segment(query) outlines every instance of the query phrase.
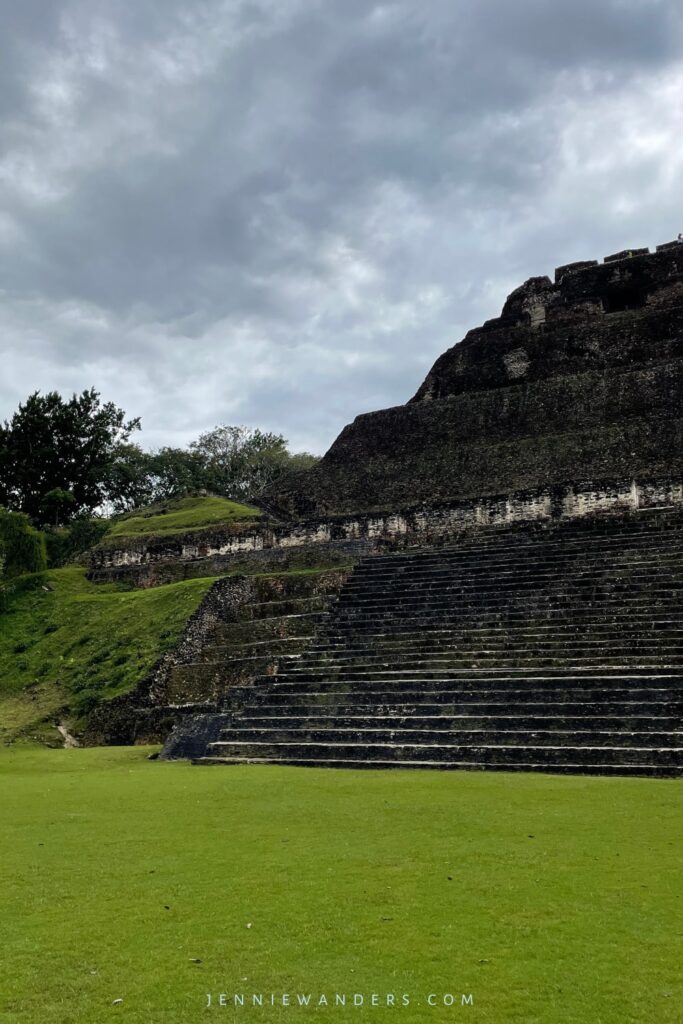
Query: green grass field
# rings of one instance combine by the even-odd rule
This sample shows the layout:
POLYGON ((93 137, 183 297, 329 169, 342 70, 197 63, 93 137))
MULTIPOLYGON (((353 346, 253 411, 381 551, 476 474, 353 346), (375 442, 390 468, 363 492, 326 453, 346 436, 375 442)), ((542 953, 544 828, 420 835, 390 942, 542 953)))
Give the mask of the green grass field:
POLYGON ((150 535, 161 536, 203 528, 214 525, 257 518, 262 514, 258 509, 218 496, 175 498, 163 504, 132 512, 114 520, 103 542, 108 545, 114 538, 129 537, 140 537, 150 535))
POLYGON ((4 1022, 187 1024, 202 1021, 397 1020, 407 1022, 466 1020, 498 1024, 672 1024, 683 1019, 681 1000, 681 898, 681 785, 674 781, 568 778, 534 775, 342 772, 261 766, 211 769, 147 761, 145 749, 44 750, 15 748, 0 751, 0 928, 0 1019, 4 1022), (205 1007, 207 994, 263 994, 345 995, 409 994, 409 1007, 205 1007), (457 994, 456 1007, 427 1007, 427 994, 457 994), (474 1006, 461 1006, 461 995, 472 993, 474 1006))
MULTIPOLYGON (((0 616, 0 743, 21 733, 49 737, 50 730, 39 723, 66 707, 75 718, 85 714, 96 700, 123 692, 135 685, 163 653, 175 645, 187 620, 215 579, 197 579, 148 590, 125 591, 113 584, 92 584, 86 579, 84 568, 71 567, 20 578, 9 586, 0 616)), ((53 728, 54 739, 60 739, 53 728)))

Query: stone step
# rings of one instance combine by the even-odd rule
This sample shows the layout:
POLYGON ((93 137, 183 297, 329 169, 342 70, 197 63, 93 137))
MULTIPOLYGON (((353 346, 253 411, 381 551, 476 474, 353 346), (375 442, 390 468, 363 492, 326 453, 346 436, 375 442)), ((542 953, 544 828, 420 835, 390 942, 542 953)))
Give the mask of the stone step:
MULTIPOLYGON (((503 658, 493 655, 489 657, 483 656, 457 659, 411 662, 331 663, 321 667, 316 664, 293 664, 290 658, 286 663, 283 657, 271 659, 277 666, 275 673, 283 682, 310 681, 319 680, 326 683, 351 679, 365 680, 390 679, 399 681, 407 679, 456 678, 475 670, 486 669, 500 671, 524 670, 525 675, 529 671, 561 669, 565 663, 560 657, 511 657, 503 658)), ((643 670, 650 672, 683 670, 683 656, 658 657, 652 656, 624 656, 604 658, 598 656, 573 659, 572 664, 573 668, 599 672, 606 668, 614 668, 622 671, 643 670)), ((216 663, 217 676, 223 675, 221 663, 216 663)), ((235 671, 228 666, 224 673, 231 676, 235 671)))
POLYGON ((586 541, 566 538, 545 543, 526 543, 490 546, 478 549, 470 547, 451 548, 437 547, 428 551, 412 548, 389 555, 370 555, 353 569, 353 577, 366 571, 379 572, 424 571, 432 568, 483 565, 491 567, 508 563, 519 563, 527 557, 535 561, 552 560, 556 558, 589 562, 593 560, 602 561, 612 554, 618 559, 652 558, 667 550, 669 554, 680 554, 683 547, 683 529, 659 534, 653 533, 627 537, 595 538, 586 541))
POLYGON ((382 645, 395 649, 432 648, 437 644, 447 647, 473 638, 494 643, 549 642, 568 640, 574 641, 578 638, 585 637, 587 643, 605 643, 630 637, 647 639, 651 636, 660 637, 664 640, 683 641, 683 615, 678 625, 671 621, 645 619, 639 622, 623 622, 615 626, 608 622, 586 623, 582 625, 570 622, 558 622, 542 625, 522 623, 511 626, 498 624, 484 628, 474 625, 460 627, 456 624, 451 627, 428 632, 422 631, 408 632, 401 630, 395 632, 371 634, 322 630, 310 641, 307 649, 311 651, 344 649, 362 643, 364 647, 382 645))
MULTIPOLYGON (((560 670, 564 668, 563 660, 539 657, 534 659, 495 658, 463 659, 455 663, 435 665, 404 666, 400 664, 383 666, 326 666, 323 672, 304 665, 299 667, 291 663, 291 659, 284 665, 284 659, 279 659, 278 677, 285 683, 310 682, 318 681, 327 683, 353 681, 361 682, 376 681, 389 681, 398 683, 409 680, 420 681, 455 679, 470 675, 475 672, 492 674, 515 673, 530 677, 541 672, 560 670)), ((607 659, 585 658, 570 665, 574 671, 582 670, 593 673, 624 672, 647 674, 669 670, 673 672, 683 669, 683 659, 673 657, 660 659, 629 657, 607 659)), ((229 667, 225 674, 231 674, 229 667)))
POLYGON ((579 597, 594 589, 608 593, 625 589, 637 594, 647 592, 650 588, 679 591, 683 561, 677 566, 655 567, 647 573, 632 573, 626 570, 611 574, 595 571, 580 573, 536 573, 525 575, 518 571, 504 576, 495 573, 463 576, 455 573, 445 573, 438 578, 410 579, 402 578, 375 580, 366 584, 359 581, 339 591, 343 602, 400 598, 404 600, 425 595, 432 597, 454 594, 464 597, 500 592, 506 594, 518 593, 525 597, 537 591, 544 594, 565 593, 579 597))
POLYGON ((600 522, 596 519, 590 527, 585 523, 571 524, 567 522, 554 528, 529 524, 517 524, 506 530, 477 531, 468 538, 464 537, 456 544, 444 544, 430 548, 416 547, 401 551, 369 556, 372 562, 381 565, 410 564, 414 559, 468 555, 482 557, 491 552, 524 552, 528 547, 535 551, 556 547, 565 549, 577 548, 585 552, 597 547, 604 549, 612 547, 622 548, 648 544, 654 538, 659 541, 664 534, 675 542, 683 538, 683 520, 679 514, 648 523, 627 523, 623 518, 620 522, 604 517, 600 522))
MULTIPOLYGON (((652 669, 644 667, 603 666, 598 670, 588 667, 566 665, 550 668, 504 668, 494 665, 473 667, 453 668, 437 673, 427 673, 438 681, 456 681, 460 686, 469 683, 480 686, 490 686, 497 681, 506 684, 511 681, 518 683, 540 682, 546 685, 569 684, 588 680, 598 684, 613 683, 628 685, 636 681, 654 681, 669 685, 679 683, 683 677, 679 669, 652 669)), ((311 683, 295 671, 283 672, 274 677, 263 677, 273 685, 279 687, 311 683)), ((380 681, 403 682, 400 673, 380 670, 375 673, 380 681)), ((355 679, 359 686, 367 687, 367 673, 358 673, 354 678, 352 674, 347 682, 355 679)), ((423 672, 407 671, 403 673, 407 678, 418 677, 422 682, 423 672)), ((315 681, 322 681, 323 677, 316 673, 305 673, 313 676, 315 681)))
POLYGON ((631 614, 641 620, 647 619, 658 620, 666 615, 672 624, 679 626, 683 623, 683 609, 673 608, 670 602, 660 602, 660 605, 642 603, 627 609, 623 603, 616 603, 610 606, 590 605, 579 610, 566 607, 537 607, 531 612, 518 607, 501 605, 486 609, 449 607, 436 610, 406 609, 403 614, 395 614, 389 611, 362 615, 334 615, 329 619, 330 629, 335 632, 385 632, 390 629, 413 632, 427 628, 434 630, 452 629, 463 623, 479 623, 483 627, 502 623, 514 625, 540 622, 597 622, 621 624, 628 623, 631 614))
POLYGON ((291 695, 307 699, 308 694, 352 695, 353 699, 364 697, 381 702, 401 696, 400 703, 413 702, 423 694, 428 702, 437 694, 446 692, 453 695, 453 699, 468 699, 465 695, 475 693, 493 700, 498 693, 507 700, 516 694, 521 700, 526 695, 535 695, 539 699, 549 699, 549 695, 564 693, 575 699, 590 697, 616 700, 633 692, 642 693, 641 699, 647 699, 647 694, 660 692, 672 700, 675 694, 683 694, 683 682, 680 677, 611 677, 599 679, 594 676, 560 678, 524 675, 516 677, 488 674, 474 678, 470 673, 460 677, 456 675, 417 682, 412 676, 402 681, 392 678, 380 678, 372 685, 366 680, 350 680, 327 682, 317 679, 310 681, 287 681, 278 676, 259 677, 253 685, 262 693, 268 692, 272 700, 286 699, 291 695))
POLYGON ((548 592, 535 588, 526 594, 518 590, 503 590, 486 593, 473 591, 466 594, 455 588, 441 592, 425 592, 421 594, 371 594, 359 601, 341 600, 331 609, 331 622, 354 622, 358 617, 371 618, 386 615, 403 618, 412 614, 435 614, 443 611, 447 613, 461 611, 468 615, 499 610, 523 611, 531 618, 536 610, 548 609, 573 611, 578 604, 597 613, 614 609, 631 610, 670 607, 673 613, 683 611, 683 586, 673 585, 667 587, 659 586, 644 589, 621 587, 606 588, 594 587, 582 594, 573 593, 569 588, 548 592))
POLYGON ((377 590, 391 588, 392 592, 410 592, 443 588, 480 586, 487 581, 506 587, 524 587, 559 584, 566 580, 581 585, 594 582, 627 581, 647 582, 656 581, 661 575, 673 579, 679 578, 683 560, 683 553, 675 558, 671 556, 652 559, 642 563, 627 563, 606 559, 604 565, 561 565, 544 562, 536 565, 524 560, 508 568, 494 569, 479 564, 469 569, 441 569, 418 573, 353 573, 342 592, 353 597, 377 590))
POLYGON ((363 745, 383 743, 399 744, 476 746, 485 745, 520 747, 536 746, 549 747, 564 745, 576 748, 593 747, 683 748, 683 730, 631 732, 624 730, 603 731, 590 729, 519 730, 486 728, 478 729, 457 728, 449 731, 408 727, 387 728, 380 725, 357 727, 333 727, 319 728, 304 726, 285 728, 270 726, 252 728, 235 725, 223 730, 219 739, 212 744, 211 749, 219 753, 222 748, 237 743, 295 744, 324 743, 355 743, 363 745))
MULTIPOLYGON (((581 665, 586 658, 602 658, 645 655, 660 658, 683 656, 683 642, 658 642, 654 639, 588 640, 582 644, 578 641, 550 640, 533 643, 514 643, 510 640, 493 643, 482 639, 478 644, 476 634, 459 644, 425 645, 419 648, 404 647, 397 650, 389 645, 378 644, 361 647, 307 648, 297 662, 299 668, 315 668, 323 672, 331 666, 411 666, 440 664, 451 665, 470 658, 511 658, 562 657, 562 664, 581 665)), ((250 652, 241 648, 240 655, 250 652)), ((283 654, 292 649, 283 647, 283 654)), ((225 648, 215 647, 216 652, 225 648)))
POLYGON ((309 645, 308 650, 329 647, 333 648, 349 645, 389 645, 399 647, 403 645, 422 644, 426 645, 459 643, 473 637, 500 642, 523 642, 546 638, 550 640, 566 638, 574 639, 583 635, 595 641, 617 639, 627 636, 642 637, 659 636, 665 640, 669 638, 677 640, 683 636, 683 615, 679 624, 674 620, 658 620, 651 618, 613 623, 585 621, 581 623, 556 620, 543 624, 520 622, 508 624, 499 620, 485 626, 455 623, 449 627, 415 630, 391 629, 374 633, 369 630, 347 630, 329 629, 321 630, 309 645))
POLYGON ((212 661, 207 660, 181 664, 174 666, 171 670, 171 677, 181 678, 189 675, 195 678, 214 678, 243 676, 253 678, 263 675, 269 677, 275 674, 273 667, 277 665, 291 667, 296 664, 300 655, 274 655, 269 650, 261 654, 254 654, 239 655, 229 658, 222 658, 212 661))
POLYGON ((683 564, 677 573, 660 571, 653 573, 651 577, 622 575, 609 578, 588 573, 584 576, 544 577, 533 576, 526 580, 512 580, 506 581, 487 576, 478 580, 464 581, 454 577, 440 582, 418 583, 407 585, 387 583, 342 591, 336 606, 357 605, 365 606, 379 602, 403 603, 446 598, 471 599, 496 595, 512 598, 516 595, 525 600, 531 595, 560 596, 583 598, 593 593, 609 596, 622 593, 640 595, 655 592, 680 594, 682 589, 680 581, 683 564))
POLYGON ((683 715, 671 715, 668 708, 655 709, 657 714, 648 706, 648 714, 614 715, 599 715, 591 714, 566 716, 563 705, 545 707, 545 714, 500 714, 482 715, 466 713, 460 707, 457 714, 423 714, 419 708, 412 708, 401 714, 394 714, 392 709, 368 708, 363 716, 358 706, 334 707, 329 714, 322 714, 316 708, 300 714, 283 714, 283 709, 270 706, 270 713, 262 714, 264 707, 258 706, 234 716, 226 728, 262 729, 267 728, 286 730, 294 728, 324 729, 331 728, 366 729, 370 727, 389 729, 407 728, 426 731, 491 730, 498 732, 548 730, 627 732, 638 733, 661 732, 683 732, 683 715))
POLYGON ((681 563, 683 556, 683 541, 656 547, 650 545, 635 552, 620 548, 610 553, 602 549, 589 554, 584 551, 568 552, 561 550, 545 554, 538 552, 487 560, 480 557, 428 561, 422 560, 410 566, 379 566, 371 561, 358 563, 344 586, 354 588, 369 582, 438 580, 448 576, 467 578, 479 576, 482 572, 506 578, 519 571, 525 575, 539 573, 581 573, 593 571, 616 573, 623 571, 647 572, 658 566, 673 568, 681 563))
POLYGON ((275 616, 279 617, 327 610, 332 600, 329 596, 316 595, 312 597, 287 599, 254 603, 248 603, 241 606, 239 610, 239 616, 241 620, 246 621, 253 619, 269 619, 275 616))
POLYGON ((217 623, 212 634, 213 640, 235 643, 247 642, 274 637, 286 637, 290 635, 311 636, 325 623, 329 615, 328 610, 294 615, 265 617, 246 621, 217 623))
POLYGON ((605 604, 649 605, 663 600, 680 602, 683 598, 683 581, 675 582, 663 581, 641 588, 627 581, 608 585, 596 583, 586 591, 575 592, 567 584, 547 594, 537 588, 527 591, 516 589, 496 588, 493 581, 484 589, 467 592, 455 585, 447 590, 433 592, 425 591, 406 594, 394 591, 375 594, 369 593, 352 601, 341 596, 334 606, 334 617, 338 619, 351 613, 363 615, 377 611, 381 612, 426 607, 430 609, 474 606, 478 608, 484 605, 488 607, 519 603, 526 610, 532 610, 551 601, 554 607, 575 607, 577 601, 601 602, 605 604))
POLYGON ((587 636, 581 644, 578 634, 527 637, 506 635, 493 639, 489 636, 483 636, 474 630, 456 638, 451 637, 438 643, 428 640, 403 641, 378 638, 374 643, 360 644, 358 640, 349 638, 348 642, 306 644, 306 663, 318 662, 322 664, 339 659, 366 658, 377 660, 415 658, 420 656, 448 658, 463 653, 476 653, 483 652, 499 653, 528 651, 534 653, 555 651, 592 653, 607 650, 631 649, 640 651, 645 649, 668 650, 680 653, 683 649, 683 631, 658 639, 655 633, 637 634, 629 638, 626 633, 615 636, 587 636))
MULTIPOLYGON (((414 680, 383 680, 371 686, 366 681, 325 684, 318 680, 308 683, 282 683, 277 676, 269 676, 248 685, 268 698, 269 702, 284 701, 293 698, 299 701, 317 701, 322 698, 340 702, 355 700, 369 700, 376 703, 452 702, 478 700, 490 701, 501 700, 512 701, 561 699, 587 701, 631 699, 636 700, 660 699, 670 700, 683 698, 683 687, 680 682, 640 680, 626 681, 622 679, 599 682, 593 679, 586 680, 546 681, 542 680, 462 679, 430 680, 427 685, 416 684, 414 680)), ((234 698, 245 699, 248 694, 237 685, 232 691, 234 698)))
POLYGON ((636 599, 644 602, 672 598, 679 601, 683 598, 683 586, 681 582, 682 567, 677 577, 668 579, 661 574, 654 580, 643 583, 628 579, 606 583, 595 579, 585 586, 575 586, 570 579, 547 587, 532 583, 527 586, 496 584, 495 579, 480 586, 462 587, 456 581, 447 586, 406 588, 387 587, 356 594, 343 594, 332 607, 335 613, 358 609, 364 613, 376 607, 404 609, 415 606, 438 606, 444 603, 478 607, 492 603, 520 604, 531 609, 541 603, 549 602, 558 606, 570 604, 574 607, 582 602, 609 601, 626 598, 636 599))
POLYGON ((449 691, 413 694, 414 700, 409 700, 411 694, 375 693, 354 697, 353 703, 344 703, 344 694, 317 691, 298 696, 293 694, 285 701, 273 702, 272 696, 265 694, 262 702, 239 705, 238 713, 272 715, 287 713, 295 716, 310 717, 323 712, 344 716, 358 715, 365 711, 370 714, 381 713, 397 716, 415 715, 419 717, 441 715, 446 716, 471 715, 485 718, 499 716, 543 717, 557 714, 573 719, 593 719, 605 714, 606 708, 615 716, 672 716, 678 720, 683 714, 683 690, 675 698, 667 691, 636 691, 611 695, 599 692, 558 693, 549 698, 548 694, 535 691, 527 693, 512 692, 509 696, 485 691, 464 693, 449 691))
MULTIPOLYGON (((318 680, 327 684, 355 679, 359 682, 390 679, 398 682, 408 679, 419 681, 434 679, 457 679, 482 671, 521 675, 531 678, 539 672, 553 672, 564 668, 566 663, 561 657, 508 657, 483 656, 412 662, 379 661, 371 663, 328 663, 321 666, 316 663, 295 663, 295 656, 283 656, 271 660, 278 666, 274 674, 281 683, 309 682, 318 680)), ((627 673, 640 672, 647 675, 664 672, 679 673, 683 670, 683 657, 627 656, 573 658, 571 665, 575 671, 583 671, 595 674, 611 670, 627 673)), ((215 674, 221 675, 222 663, 215 663, 215 674)), ((230 675, 234 672, 229 665, 224 674, 230 675)))
POLYGON ((533 569, 544 566, 561 568, 600 566, 610 567, 646 565, 663 561, 680 560, 683 554, 683 531, 676 536, 668 534, 659 538, 648 537, 646 541, 635 545, 602 542, 592 548, 584 545, 544 547, 539 545, 481 552, 455 549, 450 550, 436 549, 427 554, 391 555, 389 562, 377 556, 370 556, 355 566, 347 582, 355 582, 359 580, 419 576, 453 572, 509 572, 514 566, 533 569))
POLYGON ((409 761, 376 759, 370 760, 326 756, 316 758, 309 755, 302 759, 290 754, 279 756, 207 756, 193 758, 194 765, 221 766, 256 764, 275 764, 283 766, 334 769, 377 770, 401 769, 406 770, 454 770, 467 771, 478 770, 512 772, 539 772, 548 774, 629 777, 673 778, 683 776, 683 769, 676 765, 661 766, 643 761, 637 764, 607 764, 598 762, 588 765, 580 763, 565 763, 561 765, 552 765, 531 761, 510 763, 503 761, 493 763, 474 759, 446 761, 431 759, 426 754, 423 758, 409 761))
POLYGON ((582 764, 589 766, 602 763, 622 766, 646 763, 655 766, 679 767, 683 762, 683 746, 634 747, 626 745, 618 746, 539 745, 532 742, 525 745, 495 744, 475 744, 469 745, 397 742, 365 742, 279 741, 243 741, 217 742, 209 744, 207 752, 209 756, 230 757, 288 757, 325 759, 331 757, 349 760, 357 756, 363 760, 409 761, 413 760, 466 761, 513 764, 530 762, 549 765, 582 764))
POLYGON ((298 654, 308 647, 310 640, 309 636, 289 636, 229 644, 220 643, 214 644, 207 643, 200 653, 200 661, 211 662, 229 663, 231 659, 243 659, 247 657, 264 657, 277 658, 292 654, 298 654))

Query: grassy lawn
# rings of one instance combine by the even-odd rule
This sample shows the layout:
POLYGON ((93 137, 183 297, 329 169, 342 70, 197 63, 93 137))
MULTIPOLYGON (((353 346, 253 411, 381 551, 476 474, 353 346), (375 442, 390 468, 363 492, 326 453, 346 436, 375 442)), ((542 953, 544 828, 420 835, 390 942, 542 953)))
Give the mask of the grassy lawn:
POLYGON ((107 545, 113 538, 173 534, 214 525, 259 517, 262 513, 257 509, 222 497, 210 496, 208 497, 192 497, 170 500, 162 505, 154 506, 122 516, 113 521, 112 526, 105 538, 107 545))
POLYGON ((681 1000, 681 785, 674 781, 563 778, 537 775, 339 772, 263 766, 207 769, 145 760, 146 749, 47 750, 14 748, 0 752, 0 922, 0 1020, 88 1024, 118 1019, 143 1024, 198 1021, 387 1020, 418 1022, 466 1019, 498 1024, 670 1024, 683 1019, 681 1000), (206 993, 240 993, 345 994, 409 993, 410 1006, 390 1008, 205 1007, 206 993), (424 1003, 428 993, 456 993, 457 1007, 431 1009, 424 1003), (473 994, 474 1006, 460 1006, 460 994, 473 994))
POLYGON ((0 614, 0 742, 28 730, 61 707, 68 706, 76 717, 86 711, 101 696, 113 696, 130 688, 143 677, 162 653, 174 646, 187 620, 215 579, 197 579, 148 590, 124 591, 114 584, 91 584, 80 567, 52 570, 34 577, 24 577, 12 584, 0 614))

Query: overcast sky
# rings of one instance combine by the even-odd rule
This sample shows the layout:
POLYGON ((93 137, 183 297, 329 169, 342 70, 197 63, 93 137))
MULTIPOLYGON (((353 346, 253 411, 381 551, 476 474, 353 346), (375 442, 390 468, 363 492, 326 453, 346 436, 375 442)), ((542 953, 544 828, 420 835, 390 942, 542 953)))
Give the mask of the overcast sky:
POLYGON ((217 423, 242 423, 284 433, 294 448, 324 452, 344 424, 362 412, 402 403, 413 394, 436 357, 481 321, 498 313, 507 294, 529 276, 550 273, 557 264, 668 240, 683 229, 683 4, 678 0, 400 0, 381 4, 359 0, 0 0, 0 419, 34 389, 70 392, 92 385, 143 421, 143 445, 183 444, 217 423))

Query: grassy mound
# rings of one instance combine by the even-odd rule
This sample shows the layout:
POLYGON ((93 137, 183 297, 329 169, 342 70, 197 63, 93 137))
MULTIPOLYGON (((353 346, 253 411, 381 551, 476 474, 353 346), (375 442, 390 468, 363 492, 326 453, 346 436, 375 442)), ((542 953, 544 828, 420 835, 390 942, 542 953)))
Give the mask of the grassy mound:
POLYGON ((41 734, 40 722, 67 706, 75 717, 83 716, 102 697, 113 696, 133 687, 163 653, 175 645, 185 624, 214 579, 197 579, 148 590, 124 591, 114 584, 94 585, 87 580, 83 568, 70 567, 23 578, 7 586, 0 616, 0 742, 22 733, 41 734))
POLYGON ((214 525, 257 518, 262 514, 258 509, 232 501, 222 497, 210 496, 181 498, 140 510, 136 510, 114 520, 106 538, 106 543, 114 538, 172 534, 203 528, 214 525))
POLYGON ((299 1022, 314 1019, 425 1022, 468 1020, 491 1024, 671 1024, 680 1021, 682 940, 676 910, 683 884, 680 854, 680 784, 674 781, 573 778, 475 773, 337 771, 260 766, 208 769, 145 760, 145 749, 109 749, 65 751, 0 750, 0 905, 4 907, 0 1019, 30 1024, 110 1021, 117 1015, 133 1024, 184 1024, 205 1019, 299 1022), (297 1006, 297 995, 364 995, 364 1008, 297 1006), (246 994, 245 1006, 205 1009, 208 993, 246 994), (291 1006, 251 1007, 251 994, 290 993, 291 1006), (454 1007, 427 1006, 428 994, 457 996, 454 1007), (384 1006, 387 993, 398 994, 399 1006, 384 1006), (461 995, 472 993, 473 1006, 461 1006, 461 995))

